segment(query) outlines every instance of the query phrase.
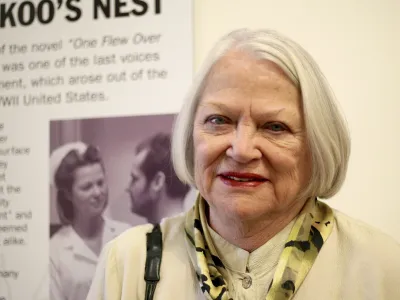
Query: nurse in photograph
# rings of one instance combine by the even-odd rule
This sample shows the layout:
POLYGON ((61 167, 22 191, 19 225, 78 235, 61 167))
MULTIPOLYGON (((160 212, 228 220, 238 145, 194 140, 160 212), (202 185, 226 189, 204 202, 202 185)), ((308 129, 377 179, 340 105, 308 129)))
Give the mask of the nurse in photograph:
POLYGON ((103 162, 98 149, 80 142, 66 144, 53 151, 50 158, 51 176, 52 184, 56 191, 57 210, 63 226, 52 236, 50 243, 50 300, 81 300, 86 299, 101 249, 103 245, 130 227, 131 225, 111 220, 103 215, 108 203, 108 189, 103 162))

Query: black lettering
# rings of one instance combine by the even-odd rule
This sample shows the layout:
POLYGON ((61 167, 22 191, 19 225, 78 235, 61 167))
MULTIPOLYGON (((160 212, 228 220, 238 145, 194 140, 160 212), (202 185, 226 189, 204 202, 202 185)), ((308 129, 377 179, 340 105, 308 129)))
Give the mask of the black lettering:
POLYGON ((22 71, 24 70, 24 66, 23 63, 11 63, 9 64, 2 64, 2 68, 3 72, 17 72, 22 71))
POLYGON ((11 26, 14 27, 16 26, 15 20, 12 11, 17 3, 11 3, 7 10, 6 8, 6 4, 0 4, 0 28, 6 27, 5 26, 7 19, 9 19, 10 23, 11 26))
POLYGON ((49 0, 41 0, 39 3, 37 12, 38 20, 43 24, 47 24, 51 22, 54 18, 55 14, 55 8, 53 2, 49 0), (47 18, 44 17, 44 7, 47 3, 47 18))
POLYGON ((28 65, 28 69, 31 70, 39 70, 48 69, 50 66, 50 61, 48 60, 39 61, 41 60, 37 61, 30 61, 28 65))
POLYGON ((75 15, 73 16, 70 15, 66 16, 66 19, 71 22, 79 20, 82 14, 81 9, 76 6, 78 4, 74 2, 80 2, 80 0, 68 0, 66 3, 66 5, 67 9, 75 13, 75 15))
POLYGON ((25 1, 21 3, 18 9, 18 19, 21 24, 22 25, 27 26, 32 24, 35 18, 35 9, 34 4, 28 1, 25 1), (28 19, 26 21, 25 18, 26 14, 28 17, 28 19), (25 7, 27 7, 28 11, 28 13, 26 13, 26 11, 25 7))
POLYGON ((39 76, 41 77, 33 78, 31 80, 31 85, 33 88, 42 87, 55 86, 64 85, 64 78, 60 76, 50 77, 52 76, 45 76, 47 77, 39 76))
POLYGON ((94 19, 98 19, 98 13, 99 9, 101 10, 103 14, 106 18, 110 18, 111 13, 110 6, 110 0, 106 0, 106 4, 101 0, 94 0, 94 19))
POLYGON ((161 14, 161 0, 155 0, 155 13, 157 14, 161 14))
POLYGON ((143 10, 138 10, 134 9, 132 10, 132 14, 136 16, 141 16, 145 14, 146 14, 147 10, 148 10, 148 6, 147 2, 146 2, 142 0, 133 0, 134 3, 143 8, 141 9, 143 10))
POLYGON ((0 98, 0 106, 6 107, 9 106, 18 106, 19 104, 19 96, 16 95, 12 96, 5 96, 1 95, 0 98))
POLYGON ((69 40, 69 43, 71 43, 75 50, 80 49, 91 48, 95 48, 97 45, 97 40, 93 39, 94 40, 85 40, 81 38, 79 38, 73 39, 73 38, 69 40))
POLYGON ((82 75, 70 76, 68 82, 69 85, 81 85, 94 84, 98 84, 102 83, 103 77, 101 74, 89 74, 87 75, 86 74, 82 75))
POLYGON ((90 91, 84 92, 74 92, 70 91, 66 93, 65 98, 66 98, 65 103, 75 103, 96 102, 100 102, 108 100, 106 96, 105 96, 103 92, 88 92, 90 91))
POLYGON ((121 0, 115 0, 115 16, 118 17, 125 17, 129 16, 129 12, 121 12, 121 8, 125 7, 126 5, 126 3, 125 2, 121 2, 121 0))
MULTIPOLYGON (((23 105, 26 106, 41 105, 45 105, 60 104, 61 102, 61 93, 53 94, 47 94, 41 93, 39 94, 32 94, 24 95, 23 98, 23 105)), ((25 150, 23 149, 17 149, 17 154, 25 154, 23 153, 29 154, 29 148, 25 150)))
MULTIPOLYGON (((20 79, 1 80, 0 81, 0 90, 6 90, 19 89, 23 89, 24 87, 23 83, 22 78, 18 78, 20 79)), ((1 135, 0 137, 0 142, 1 140, 1 135)), ((1 162, 0 164, 1 165, 1 162)), ((1 169, 1 166, 0 167, 1 169)))

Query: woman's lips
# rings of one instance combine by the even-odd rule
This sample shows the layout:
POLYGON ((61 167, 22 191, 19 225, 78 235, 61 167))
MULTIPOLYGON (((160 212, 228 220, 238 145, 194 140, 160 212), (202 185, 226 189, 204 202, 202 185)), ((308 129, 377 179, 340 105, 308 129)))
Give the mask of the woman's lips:
POLYGON ((250 173, 246 172, 247 173, 237 172, 225 172, 218 174, 218 176, 224 184, 234 187, 256 187, 268 181, 268 179, 258 174, 254 173, 250 173))
POLYGON ((106 200, 104 197, 100 197, 102 198, 92 199, 90 203, 93 208, 97 209, 103 207, 106 200))

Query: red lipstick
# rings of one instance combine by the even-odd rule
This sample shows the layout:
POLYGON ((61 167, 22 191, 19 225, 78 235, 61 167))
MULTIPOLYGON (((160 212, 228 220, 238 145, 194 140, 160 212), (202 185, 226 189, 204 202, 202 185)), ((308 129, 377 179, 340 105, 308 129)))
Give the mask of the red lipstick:
POLYGON ((256 187, 262 184, 268 180, 264 177, 260 175, 253 173, 231 172, 225 172, 218 174, 218 176, 224 184, 234 187, 256 187))

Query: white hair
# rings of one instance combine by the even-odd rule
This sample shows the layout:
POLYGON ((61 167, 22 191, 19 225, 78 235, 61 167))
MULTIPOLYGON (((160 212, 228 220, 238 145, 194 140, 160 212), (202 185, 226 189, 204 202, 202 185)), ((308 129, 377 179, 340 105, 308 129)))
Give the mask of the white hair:
POLYGON ((172 139, 172 161, 177 176, 184 182, 195 186, 194 175, 194 162, 193 125, 195 114, 205 87, 206 80, 212 68, 218 60, 231 50, 243 50, 260 58, 274 62, 281 68, 297 87, 301 93, 305 125, 312 161, 312 170, 309 184, 304 191, 306 197, 330 198, 340 190, 346 176, 350 152, 350 137, 346 122, 340 111, 334 95, 327 81, 313 58, 297 43, 275 31, 269 30, 258 30, 240 29, 232 32, 222 37, 210 52, 205 62, 196 77, 183 104, 182 108, 175 121, 172 139))

